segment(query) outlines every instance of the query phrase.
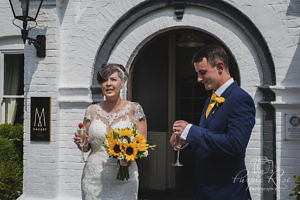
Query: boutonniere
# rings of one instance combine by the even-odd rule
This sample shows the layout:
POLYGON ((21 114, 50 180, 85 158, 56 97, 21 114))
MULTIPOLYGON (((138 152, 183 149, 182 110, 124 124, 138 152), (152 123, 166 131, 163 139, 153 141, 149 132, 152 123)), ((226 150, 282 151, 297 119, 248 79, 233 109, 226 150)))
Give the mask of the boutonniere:
POLYGON ((215 97, 211 99, 210 102, 211 103, 215 103, 214 108, 212 112, 213 115, 214 113, 218 108, 219 107, 225 102, 225 98, 223 97, 215 97))

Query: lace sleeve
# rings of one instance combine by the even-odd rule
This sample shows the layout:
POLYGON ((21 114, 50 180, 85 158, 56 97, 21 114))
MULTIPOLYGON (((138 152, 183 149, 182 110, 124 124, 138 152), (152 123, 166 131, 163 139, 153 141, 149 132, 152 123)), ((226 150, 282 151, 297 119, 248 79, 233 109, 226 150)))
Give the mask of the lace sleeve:
POLYGON ((89 106, 88 107, 85 112, 84 117, 85 119, 91 121, 91 112, 90 114, 91 105, 89 106))
POLYGON ((134 120, 137 122, 143 120, 145 117, 145 115, 142 108, 140 104, 136 103, 135 108, 134 116, 134 120))

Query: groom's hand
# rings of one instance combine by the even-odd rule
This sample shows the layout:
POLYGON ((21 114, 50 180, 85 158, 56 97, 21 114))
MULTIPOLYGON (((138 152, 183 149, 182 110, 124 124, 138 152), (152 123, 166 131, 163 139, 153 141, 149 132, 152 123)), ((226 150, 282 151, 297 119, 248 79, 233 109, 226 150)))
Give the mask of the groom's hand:
POLYGON ((175 148, 176 140, 176 135, 173 133, 171 136, 169 141, 172 147, 175 148))
POLYGON ((185 128, 189 123, 183 120, 177 120, 179 121, 175 121, 173 125, 173 133, 178 136, 180 137, 185 128))

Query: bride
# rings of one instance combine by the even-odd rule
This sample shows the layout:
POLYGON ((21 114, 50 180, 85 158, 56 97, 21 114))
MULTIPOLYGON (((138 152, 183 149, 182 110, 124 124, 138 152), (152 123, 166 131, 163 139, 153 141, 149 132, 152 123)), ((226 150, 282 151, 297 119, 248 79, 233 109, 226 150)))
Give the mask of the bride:
MULTIPOLYGON (((107 132, 114 128, 120 128, 131 127, 133 122, 135 123, 139 132, 147 139, 147 126, 146 119, 142 107, 137 103, 124 100, 120 98, 120 91, 127 79, 128 75, 124 67, 118 64, 108 64, 101 67, 97 74, 97 79, 102 88, 102 91, 105 96, 105 100, 99 103, 90 105, 87 109, 84 118, 84 124, 88 137, 82 151, 86 152, 91 151, 83 170, 81 185, 82 189, 82 200, 133 200, 137 199, 138 189, 138 171, 137 164, 134 162, 129 163, 129 180, 120 181, 116 178, 118 170, 117 160, 109 157, 103 145, 102 144, 105 139, 105 136, 107 132)), ((74 141, 80 149, 80 137, 76 132, 74 139, 74 141)))

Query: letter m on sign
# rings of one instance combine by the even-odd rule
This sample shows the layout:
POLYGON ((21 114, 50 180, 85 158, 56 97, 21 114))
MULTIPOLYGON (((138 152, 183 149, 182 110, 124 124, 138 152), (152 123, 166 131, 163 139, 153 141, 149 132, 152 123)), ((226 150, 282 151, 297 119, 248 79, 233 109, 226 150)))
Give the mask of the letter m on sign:
POLYGON ((34 127, 46 127, 45 111, 45 110, 43 107, 40 113, 37 107, 35 111, 35 112, 34 125, 34 127))

